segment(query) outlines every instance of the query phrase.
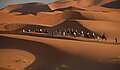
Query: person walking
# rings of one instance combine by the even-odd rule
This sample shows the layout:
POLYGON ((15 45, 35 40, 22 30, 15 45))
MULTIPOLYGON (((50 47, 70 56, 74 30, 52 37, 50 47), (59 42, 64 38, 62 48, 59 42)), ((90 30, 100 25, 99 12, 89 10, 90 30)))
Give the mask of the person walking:
POLYGON ((40 28, 39 33, 42 33, 43 30, 41 29, 40 28))
POLYGON ((77 32, 74 32, 74 36, 75 38, 77 34, 75 33, 77 32))
POLYGON ((78 30, 74 31, 76 32, 76 37, 80 36, 79 35, 78 30))
POLYGON ((118 43, 118 39, 119 38, 115 37, 115 42, 118 43))
POLYGON ((56 35, 59 35, 60 30, 58 28, 56 31, 56 35))
POLYGON ((90 38, 90 33, 87 33, 86 37, 89 38, 90 38))
POLYGON ((97 38, 97 43, 99 41, 100 37, 98 35, 97 38))
POLYGON ((106 33, 103 33, 102 38, 101 36, 102 40, 105 40, 103 39, 107 40, 106 33))
POLYGON ((67 36, 70 36, 70 28, 68 28, 67 31, 67 36))
POLYGON ((65 36, 66 35, 66 31, 65 28, 62 32, 62 35, 65 36))
POLYGON ((67 31, 68 30, 64 29, 64 35, 67 36, 67 31))
POLYGON ((52 35, 54 35, 54 31, 52 31, 52 35))
POLYGON ((22 32, 26 32, 23 28, 22 32))
POLYGON ((72 27, 70 31, 70 36, 74 36, 74 29, 72 27))
POLYGON ((84 37, 84 31, 81 31, 81 37, 84 37))
POLYGON ((92 33, 92 38, 95 39, 96 38, 95 33, 92 33))
POLYGON ((29 32, 31 32, 30 28, 28 31, 29 32))

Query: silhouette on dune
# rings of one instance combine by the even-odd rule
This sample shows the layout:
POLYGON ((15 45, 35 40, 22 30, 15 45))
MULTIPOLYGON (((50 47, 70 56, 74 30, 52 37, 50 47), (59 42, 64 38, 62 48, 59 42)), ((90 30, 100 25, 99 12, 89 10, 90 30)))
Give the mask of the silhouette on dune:
POLYGON ((84 10, 85 12, 85 9, 77 8, 79 7, 75 7, 69 6, 71 7, 62 8, 56 9, 52 11, 60 11, 71 10, 84 10))
POLYGON ((116 9, 120 9, 120 1, 118 0, 119 1, 115 1, 108 3, 105 4, 100 6, 110 8, 116 9))
POLYGON ((86 28, 81 24, 80 23, 80 22, 68 20, 69 21, 66 21, 58 25, 52 27, 52 28, 50 29, 55 30, 59 29, 63 31, 64 29, 68 29, 68 28, 73 29, 75 30, 73 31, 78 30, 79 34, 81 31, 84 31, 85 34, 89 32, 91 34, 94 32, 92 31, 91 31, 86 28))

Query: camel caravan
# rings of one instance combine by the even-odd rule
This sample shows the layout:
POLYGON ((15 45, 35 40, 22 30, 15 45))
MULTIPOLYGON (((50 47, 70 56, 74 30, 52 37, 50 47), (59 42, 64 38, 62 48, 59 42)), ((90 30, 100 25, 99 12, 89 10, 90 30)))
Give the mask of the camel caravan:
MULTIPOLYGON (((90 39, 97 39, 98 42, 100 39, 107 41, 105 40, 107 40, 106 33, 103 33, 100 37, 98 34, 94 33, 88 33, 90 32, 85 33, 83 30, 79 32, 78 30, 74 30, 73 28, 70 29, 69 27, 68 29, 64 29, 62 30, 58 29, 56 30, 52 30, 50 31, 46 29, 42 29, 30 30, 31 29, 27 30, 23 29, 22 32, 33 32, 40 33, 44 33, 52 35, 58 35, 67 36, 76 37, 80 37, 90 39)), ((116 36, 115 41, 116 42, 118 42, 118 38, 116 36)))

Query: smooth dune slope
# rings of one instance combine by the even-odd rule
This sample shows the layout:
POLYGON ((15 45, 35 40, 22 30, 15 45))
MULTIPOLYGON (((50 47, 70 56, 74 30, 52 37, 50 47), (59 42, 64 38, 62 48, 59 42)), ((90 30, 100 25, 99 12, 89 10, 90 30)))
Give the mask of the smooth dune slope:
MULTIPOLYGON (((28 66, 35 61, 35 57, 32 53, 24 51, 25 50, 11 49, 0 49, 0 57, 1 55, 0 62, 0 67, 4 67, 2 68, 6 67, 4 68, 15 69, 13 70, 18 69, 22 69, 27 66, 28 66), (9 53, 9 54, 8 55, 8 53, 9 53), (26 55, 27 55, 27 56, 26 57, 26 55)), ((1 48, 2 48, 2 47, 1 46, 1 48)))
MULTIPOLYGON (((35 37, 29 36, 15 35, 3 34, 0 40, 2 40, 2 45, 1 49, 7 49, 11 48, 12 49, 16 49, 23 50, 27 52, 31 52, 36 58, 34 62, 29 66, 28 67, 28 68, 32 68, 37 70, 41 69, 48 70, 55 70, 56 67, 62 64, 66 64, 70 66, 70 69, 79 70, 77 69, 90 70, 88 69, 97 70, 111 70, 120 69, 118 64, 117 66, 116 63, 119 63, 119 59, 115 58, 118 57, 120 52, 119 51, 120 48, 116 45, 103 44, 86 42, 78 41, 54 39, 47 38, 35 37), (13 38, 7 38, 9 37, 15 37, 13 38), (7 36, 8 37, 3 37, 3 36, 7 36), (5 44, 5 42, 7 43, 9 44, 5 44), (27 41, 30 40, 32 41, 27 41), (35 41, 37 42, 32 42, 35 41), (15 43, 17 44, 12 44, 15 43), (116 64, 111 64, 114 63, 116 64), (16 38, 18 39, 15 39, 16 38)), ((8 55, 10 55, 9 53, 8 55)))
POLYGON ((47 15, 47 13, 37 13, 36 17, 35 15, 28 14, 30 15, 18 15, 4 14, 0 14, 1 18, 0 16, 0 23, 17 24, 15 23, 28 24, 34 24, 48 26, 52 26, 62 22, 66 19, 61 17, 63 16, 62 13, 50 14, 49 15, 49 11, 47 15))

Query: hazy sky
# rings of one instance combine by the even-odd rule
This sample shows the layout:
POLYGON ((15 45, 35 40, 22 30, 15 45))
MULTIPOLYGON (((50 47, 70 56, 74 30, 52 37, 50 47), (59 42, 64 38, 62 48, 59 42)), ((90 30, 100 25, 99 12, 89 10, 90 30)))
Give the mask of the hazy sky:
POLYGON ((9 5, 14 4, 27 3, 31 2, 35 2, 48 3, 56 1, 57 0, 0 0, 0 9, 9 5))

